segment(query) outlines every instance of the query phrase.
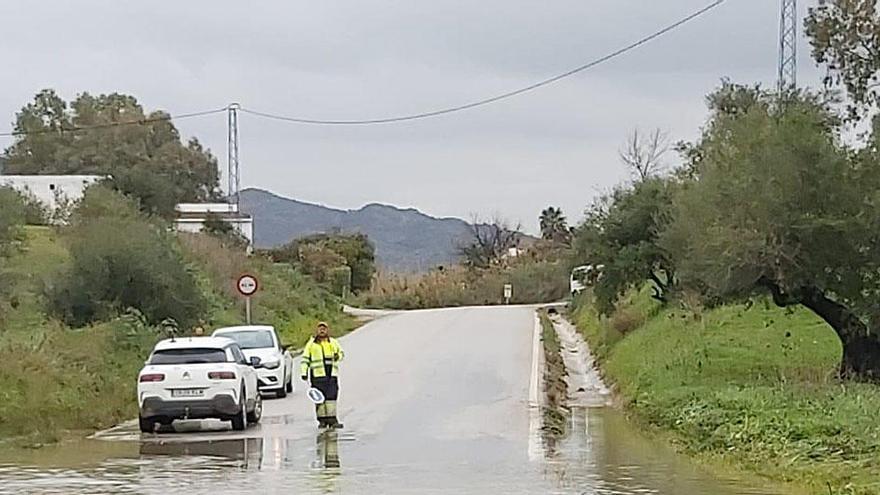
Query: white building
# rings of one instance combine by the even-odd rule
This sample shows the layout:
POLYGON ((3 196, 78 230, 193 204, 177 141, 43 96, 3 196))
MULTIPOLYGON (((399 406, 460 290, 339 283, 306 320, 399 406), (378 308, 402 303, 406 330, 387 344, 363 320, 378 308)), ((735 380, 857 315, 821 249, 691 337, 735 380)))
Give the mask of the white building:
POLYGON ((175 228, 181 232, 197 233, 203 230, 207 221, 212 218, 231 224, 234 230, 253 245, 254 236, 253 231, 253 218, 249 215, 240 213, 238 205, 225 203, 183 203, 176 206, 177 217, 175 221, 175 228))
POLYGON ((51 211, 55 211, 58 207, 60 202, 67 201, 77 201, 82 197, 87 186, 108 178, 104 176, 90 175, 0 175, 0 186, 9 186, 27 195, 33 196, 43 204, 51 211))

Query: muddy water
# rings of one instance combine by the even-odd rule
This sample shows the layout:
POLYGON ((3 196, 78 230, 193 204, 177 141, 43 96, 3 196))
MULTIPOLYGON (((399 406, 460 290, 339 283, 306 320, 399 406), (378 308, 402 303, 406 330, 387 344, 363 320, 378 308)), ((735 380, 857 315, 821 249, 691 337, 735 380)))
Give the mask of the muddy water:
MULTIPOLYGON (((313 423, 311 407, 301 392, 282 400, 266 400, 263 422, 242 434, 230 432, 224 424, 177 424, 178 432, 142 437, 131 424, 101 435, 101 440, 78 440, 36 450, 20 451, 0 450, 0 493, 81 494, 216 494, 229 493, 289 494, 366 493, 384 494, 485 493, 525 494, 534 493, 625 495, 649 494, 696 495, 770 494, 775 492, 739 480, 713 478, 665 447, 644 437, 615 410, 607 407, 607 392, 585 364, 570 377, 574 407, 569 435, 535 460, 529 457, 529 409, 527 388, 534 316, 531 309, 502 308, 420 312, 383 320, 361 329, 343 342, 350 355, 342 375, 343 391, 341 409, 347 428, 337 433, 318 433, 313 423), (376 368, 377 348, 383 355, 382 367, 376 368), (410 359, 413 348, 421 349, 419 360, 410 359), (473 346, 457 345, 466 340, 473 346)), ((569 341, 568 350, 581 345, 569 341)))

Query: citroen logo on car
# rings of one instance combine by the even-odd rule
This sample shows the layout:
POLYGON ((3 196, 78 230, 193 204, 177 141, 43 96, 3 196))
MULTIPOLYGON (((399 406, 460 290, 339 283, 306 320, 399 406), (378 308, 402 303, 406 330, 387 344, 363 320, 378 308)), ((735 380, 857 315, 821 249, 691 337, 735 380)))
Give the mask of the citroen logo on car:
POLYGON ((189 371, 185 371, 182 376, 183 379, 190 379, 191 377, 190 373, 189 371))

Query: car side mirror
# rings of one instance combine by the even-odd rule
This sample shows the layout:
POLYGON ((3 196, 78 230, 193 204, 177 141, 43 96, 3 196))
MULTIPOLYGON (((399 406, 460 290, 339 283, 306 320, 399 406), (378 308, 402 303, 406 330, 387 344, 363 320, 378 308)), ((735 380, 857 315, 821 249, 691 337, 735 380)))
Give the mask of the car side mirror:
POLYGON ((255 356, 250 358, 250 365, 254 368, 258 368, 262 367, 261 361, 262 360, 258 357, 255 356))

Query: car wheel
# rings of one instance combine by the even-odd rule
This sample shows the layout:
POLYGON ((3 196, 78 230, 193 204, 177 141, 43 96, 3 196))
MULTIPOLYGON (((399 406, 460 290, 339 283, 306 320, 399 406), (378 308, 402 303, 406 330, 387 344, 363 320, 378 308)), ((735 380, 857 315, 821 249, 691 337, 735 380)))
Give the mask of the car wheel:
POLYGON ((286 376, 286 372, 283 372, 282 375, 282 384, 281 388, 277 391, 276 396, 278 398, 285 398, 287 395, 287 391, 288 393, 287 387, 283 382, 284 381, 286 376))
POLYGON ((254 408, 251 412, 247 414, 247 422, 255 424, 259 422, 261 418, 263 410, 263 401, 262 396, 258 393, 256 397, 254 408))
POLYGON ((238 431, 242 431, 246 429, 247 425, 247 403, 245 391, 243 387, 240 393, 240 410, 231 420, 233 430, 238 431))
POLYGON ((142 433, 154 433, 155 431, 156 422, 153 419, 145 418, 139 415, 139 428, 142 433))

